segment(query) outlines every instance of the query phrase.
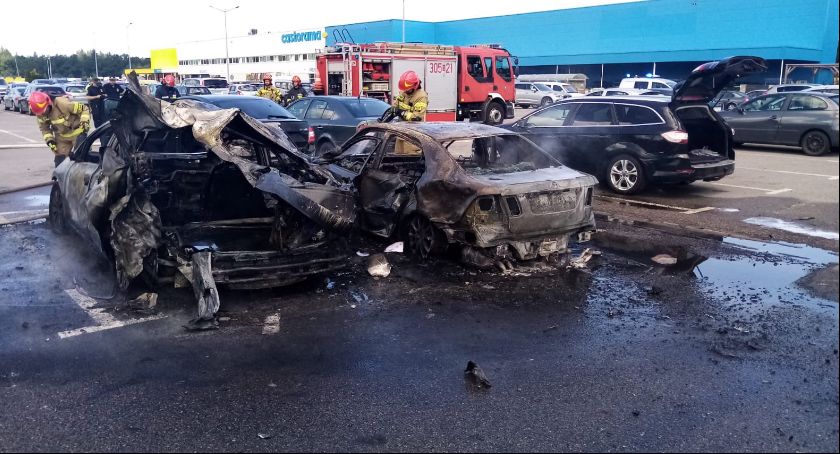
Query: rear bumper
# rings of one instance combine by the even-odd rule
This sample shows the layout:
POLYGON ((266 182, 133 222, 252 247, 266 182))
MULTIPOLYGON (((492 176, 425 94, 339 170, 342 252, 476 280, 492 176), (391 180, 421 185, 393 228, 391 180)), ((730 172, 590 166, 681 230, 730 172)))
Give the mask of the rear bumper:
POLYGON ((506 110, 505 108, 506 115, 505 113, 505 119, 513 119, 515 116, 515 107, 513 102, 509 101, 505 103, 506 110))
POLYGON ((669 169, 655 170, 650 177, 653 182, 678 182, 704 180, 717 180, 734 173, 735 165, 735 161, 727 159, 718 162, 701 164, 693 164, 689 167, 682 169, 669 169))

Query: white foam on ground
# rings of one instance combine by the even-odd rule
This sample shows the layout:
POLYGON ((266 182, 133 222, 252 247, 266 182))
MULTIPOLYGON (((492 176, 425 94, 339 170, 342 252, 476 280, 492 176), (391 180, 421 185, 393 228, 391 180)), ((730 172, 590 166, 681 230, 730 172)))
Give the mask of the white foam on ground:
POLYGON ((836 232, 831 232, 817 229, 807 226, 800 225, 792 222, 774 218, 762 217, 756 217, 743 220, 747 223, 794 233, 833 240, 840 240, 840 235, 836 232))

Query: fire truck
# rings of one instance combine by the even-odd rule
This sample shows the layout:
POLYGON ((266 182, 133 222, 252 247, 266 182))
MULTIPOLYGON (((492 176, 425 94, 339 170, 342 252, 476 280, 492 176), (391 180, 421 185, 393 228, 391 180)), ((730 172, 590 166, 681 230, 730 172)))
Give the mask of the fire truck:
POLYGON ((317 56, 315 91, 326 95, 361 96, 377 98, 389 102, 400 92, 397 85, 401 73, 410 70, 415 71, 421 79, 422 87, 429 95, 427 121, 449 121, 473 119, 496 125, 514 116, 515 85, 514 80, 514 62, 508 51, 496 45, 450 46, 408 43, 389 43, 381 42, 372 44, 355 44, 343 43, 327 48, 317 56))

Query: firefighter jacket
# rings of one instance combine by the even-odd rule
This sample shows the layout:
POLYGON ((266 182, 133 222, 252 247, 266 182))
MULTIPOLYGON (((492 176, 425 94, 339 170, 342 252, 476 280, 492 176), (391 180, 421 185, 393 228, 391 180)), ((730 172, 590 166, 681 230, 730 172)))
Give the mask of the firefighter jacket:
POLYGON ((425 121, 426 115, 426 111, 428 104, 428 95, 424 90, 417 88, 413 93, 409 94, 402 92, 393 100, 392 104, 398 111, 401 118, 406 121, 425 121))
POLYGON ((53 150, 55 154, 67 156, 71 152, 76 140, 79 135, 88 131, 90 124, 90 111, 87 105, 71 101, 68 97, 60 96, 52 100, 52 105, 47 113, 37 116, 38 125, 45 141, 53 150))
POLYGON ((288 106, 293 102, 299 99, 306 97, 307 93, 305 89, 301 86, 299 87, 294 87, 287 91, 287 92, 283 98, 283 102, 284 106, 288 106))
POLYGON ((161 84, 156 90, 154 96, 159 99, 164 100, 171 102, 175 101, 180 95, 177 89, 164 84, 161 84))
POLYGON ((275 102, 280 103, 282 102, 282 95, 279 89, 273 86, 267 87, 264 86, 257 91, 257 96, 269 99, 275 102))

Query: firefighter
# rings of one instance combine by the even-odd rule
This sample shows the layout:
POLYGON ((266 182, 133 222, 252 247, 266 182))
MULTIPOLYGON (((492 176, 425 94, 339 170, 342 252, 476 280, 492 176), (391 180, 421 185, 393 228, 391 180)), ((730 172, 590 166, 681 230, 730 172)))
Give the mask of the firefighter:
POLYGON ((282 94, 279 89, 273 86, 272 80, 272 76, 270 74, 266 73, 263 77, 264 86, 257 91, 257 96, 263 97, 271 100, 278 103, 282 103, 282 94))
POLYGON ((175 100, 179 97, 179 93, 175 86, 175 80, 174 76, 170 74, 165 76, 163 82, 156 90, 154 96, 159 99, 164 100, 171 102, 175 100))
POLYGON ((413 71, 406 71, 401 76, 398 83, 400 94, 393 100, 392 105, 396 110, 400 118, 406 121, 425 121, 428 102, 428 94, 420 87, 420 80, 417 74, 413 71))
POLYGON ((288 90, 283 99, 283 106, 289 106, 293 102, 299 99, 303 98, 307 96, 306 90, 301 86, 301 80, 299 76, 296 75, 292 77, 292 88, 288 90))
POLYGON ((71 153, 78 139, 84 140, 89 129, 91 116, 87 105, 71 101, 68 97, 61 96, 51 99, 49 95, 40 91, 36 91, 31 94, 29 101, 30 111, 36 115, 39 128, 46 143, 55 155, 54 163, 56 167, 71 153))

